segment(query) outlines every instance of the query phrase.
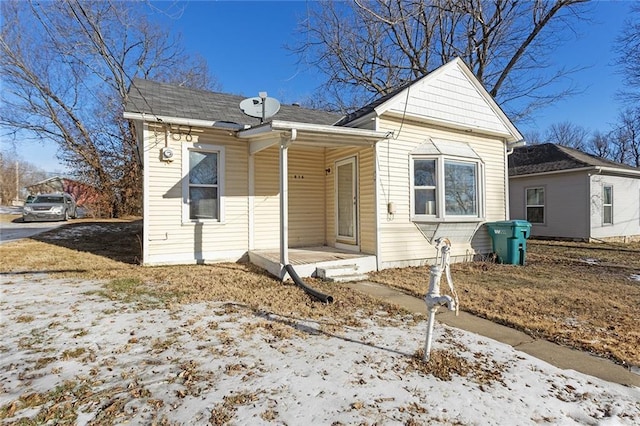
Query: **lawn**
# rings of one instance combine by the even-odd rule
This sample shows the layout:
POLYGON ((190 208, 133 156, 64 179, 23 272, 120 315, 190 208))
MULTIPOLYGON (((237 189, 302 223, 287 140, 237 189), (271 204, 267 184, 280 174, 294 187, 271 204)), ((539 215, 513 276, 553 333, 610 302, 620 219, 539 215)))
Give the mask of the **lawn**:
MULTIPOLYGON (((337 284, 309 280, 309 284, 333 296, 336 302, 329 305, 314 301, 294 285, 279 282, 254 266, 241 263, 160 267, 139 267, 141 221, 82 219, 32 238, 0 245, 1 294, 0 393, 0 421, 4 424, 296 424, 474 424, 480 419, 487 424, 586 423, 639 424, 638 390, 552 366, 490 339, 437 323, 430 362, 422 361, 426 319, 337 284)), ((637 247, 531 242, 526 268, 485 263, 454 265, 453 275, 463 308, 523 330, 638 366, 634 345, 639 336, 632 320, 638 317, 638 282, 630 279, 639 272, 637 247)), ((429 268, 403 268, 372 274, 371 279, 423 296, 429 268)))
MULTIPOLYGON (((594 244, 529 240, 525 267, 481 262, 452 265, 452 273, 463 310, 524 331, 529 334, 606 357, 624 365, 640 366, 640 330, 637 323, 640 313, 640 244, 594 244)), ((281 283, 254 266, 240 263, 162 267, 139 267, 141 224, 139 220, 105 220, 83 219, 33 238, 0 246, 2 261, 0 272, 46 272, 55 277, 69 277, 87 279, 127 280, 137 284, 125 290, 113 288, 113 297, 121 297, 128 292, 152 294, 169 303, 232 300, 255 309, 265 309, 280 315, 297 315, 309 318, 332 318, 335 324, 347 324, 358 321, 352 314, 357 309, 373 315, 381 309, 391 312, 399 308, 351 291, 340 285, 311 280, 309 284, 333 296, 337 303, 326 305, 315 302, 293 285, 281 283)), ((428 281, 428 267, 383 270, 370 276, 371 280, 398 288, 420 297, 426 293, 428 281)))
MULTIPOLYGON (((501 265, 489 262, 478 262, 452 265, 452 276, 459 296, 462 310, 523 331, 529 334, 611 359, 623 365, 640 366, 640 328, 637 321, 640 316, 640 244, 618 244, 562 242, 531 240, 527 243, 526 266, 501 265)), ((383 270, 373 275, 371 280, 398 288, 417 296, 423 296, 427 291, 429 267, 383 270)), ((447 288, 443 278, 441 288, 447 288)))

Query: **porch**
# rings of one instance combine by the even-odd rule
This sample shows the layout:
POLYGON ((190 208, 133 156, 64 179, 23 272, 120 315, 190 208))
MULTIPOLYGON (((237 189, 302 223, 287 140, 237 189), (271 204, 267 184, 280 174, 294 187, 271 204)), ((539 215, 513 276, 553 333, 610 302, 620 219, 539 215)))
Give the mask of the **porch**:
MULTIPOLYGON (((364 274, 377 270, 376 256, 362 253, 358 253, 327 246, 288 248, 288 260, 300 277, 315 277, 337 281, 342 280, 354 280, 361 279, 364 274)), ((249 251, 249 258, 250 262, 266 270, 276 277, 283 278, 286 273, 280 262, 280 249, 249 251)))

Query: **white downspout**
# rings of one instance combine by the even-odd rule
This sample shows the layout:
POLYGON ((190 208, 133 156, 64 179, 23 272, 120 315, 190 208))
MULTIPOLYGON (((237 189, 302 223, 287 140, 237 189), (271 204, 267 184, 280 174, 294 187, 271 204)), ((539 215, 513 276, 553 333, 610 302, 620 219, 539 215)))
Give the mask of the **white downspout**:
POLYGON ((522 146, 526 146, 526 140, 522 139, 515 142, 510 143, 505 141, 504 151, 505 153, 504 159, 505 181, 505 220, 510 220, 510 208, 509 185, 509 180, 508 159, 509 155, 511 155, 516 147, 522 146))
POLYGON ((509 180, 508 159, 509 155, 513 152, 513 148, 509 149, 507 144, 505 142, 504 150, 505 154, 504 159, 505 186, 505 220, 510 220, 510 206, 509 185, 509 180))
MULTIPOLYGON (((143 203, 142 210, 143 220, 142 253, 142 264, 148 264, 150 257, 150 250, 149 246, 150 234, 149 227, 150 229, 150 207, 149 193, 150 171, 150 156, 146 144, 151 137, 149 127, 147 123, 142 121, 137 121, 142 129, 138 135, 139 139, 139 146, 142 152, 143 186, 143 203)), ((158 142, 154 140, 153 143, 158 142)))
POLYGON ((374 195, 375 217, 375 244, 376 268, 379 272, 382 268, 381 243, 380 232, 380 207, 379 205, 380 181, 379 158, 378 145, 377 142, 374 146, 374 172, 375 176, 374 181, 374 195))
POLYGON ((284 267, 289 264, 288 253, 288 148, 297 137, 297 129, 292 129, 290 134, 282 135, 280 143, 280 270, 280 276, 283 280, 286 273, 284 267))
POLYGON ((248 202, 248 250, 253 250, 255 245, 254 240, 254 232, 255 224, 254 220, 255 210, 254 204, 255 190, 255 154, 250 153, 248 160, 248 178, 249 182, 248 189, 249 193, 248 202))

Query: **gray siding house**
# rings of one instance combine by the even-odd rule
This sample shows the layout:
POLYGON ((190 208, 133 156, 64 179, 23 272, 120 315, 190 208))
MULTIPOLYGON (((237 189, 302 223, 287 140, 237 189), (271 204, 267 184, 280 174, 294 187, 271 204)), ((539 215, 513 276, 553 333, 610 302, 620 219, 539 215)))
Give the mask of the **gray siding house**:
POLYGON ((640 240, 640 169, 600 158, 568 147, 548 143, 517 148, 509 157, 509 202, 511 218, 528 220, 532 224, 531 235, 535 237, 562 238, 588 241, 609 240, 627 241, 640 240))

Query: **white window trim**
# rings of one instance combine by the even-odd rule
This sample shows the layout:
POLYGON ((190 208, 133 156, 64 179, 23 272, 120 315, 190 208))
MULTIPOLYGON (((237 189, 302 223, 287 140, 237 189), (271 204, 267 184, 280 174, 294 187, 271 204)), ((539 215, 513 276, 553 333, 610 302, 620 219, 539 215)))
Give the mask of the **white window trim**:
POLYGON ((546 207, 547 195, 546 186, 533 186, 531 187, 524 187, 524 203, 525 209, 524 216, 528 222, 529 221, 528 212, 528 207, 543 207, 543 222, 529 222, 536 225, 546 225, 546 221, 547 217, 546 207), (529 205, 528 202, 527 190, 533 190, 536 189, 543 189, 544 203, 541 205, 535 204, 529 205))
POLYGON ((479 159, 475 158, 459 157, 443 155, 409 154, 410 203, 410 217, 412 222, 481 222, 485 221, 485 196, 486 192, 485 187, 485 172, 484 163, 479 159), (445 214, 445 194, 444 167, 445 161, 450 161, 460 163, 476 164, 476 183, 477 215, 449 215, 445 214), (436 215, 419 215, 415 214, 415 196, 414 173, 414 160, 436 160, 436 215))
POLYGON ((224 223, 225 217, 225 202, 224 193, 225 183, 224 179, 225 175, 225 147, 206 143, 197 142, 193 143, 183 143, 181 152, 182 172, 182 224, 210 223, 213 224, 220 223, 224 223), (190 219, 190 206, 188 197, 189 193, 189 151, 193 151, 201 152, 218 153, 218 187, 219 209, 219 219, 190 219))
POLYGON ((614 224, 614 220, 613 197, 614 199, 613 185, 609 184, 604 184, 602 187, 602 226, 610 226, 614 224), (611 204, 605 204, 605 199, 604 194, 606 188, 610 188, 611 192, 611 204), (605 222, 605 207, 610 207, 611 211, 611 222, 605 222))

